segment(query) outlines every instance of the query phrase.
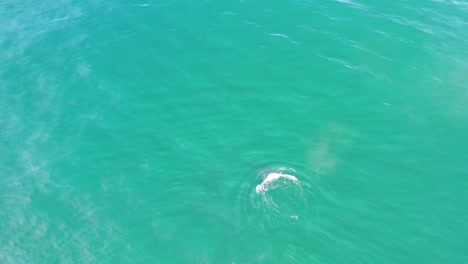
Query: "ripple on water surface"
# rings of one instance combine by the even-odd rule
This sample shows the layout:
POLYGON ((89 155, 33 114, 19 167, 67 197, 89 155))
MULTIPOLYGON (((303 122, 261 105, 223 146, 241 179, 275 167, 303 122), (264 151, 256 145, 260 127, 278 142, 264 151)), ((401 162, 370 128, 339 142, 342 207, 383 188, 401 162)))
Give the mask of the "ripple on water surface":
MULTIPOLYGON (((236 263, 266 263, 273 261, 272 256, 278 261, 278 257, 285 263, 295 263, 291 258, 298 260, 305 261, 304 256, 293 256, 293 252, 304 245, 299 241, 306 240, 307 234, 312 234, 306 231, 312 227, 316 216, 314 205, 316 197, 311 183, 317 178, 315 174, 301 168, 283 165, 281 166, 266 166, 248 173, 239 184, 238 192, 236 196, 236 206, 234 210, 235 217, 234 221, 236 228, 226 238, 226 244, 236 245, 225 250, 225 258, 236 263), (299 230, 304 236, 297 235, 299 230), (239 259, 241 255, 244 259, 239 259)), ((307 257, 312 257, 309 253, 307 257)))
POLYGON ((252 197, 253 206, 260 211, 264 215, 266 223, 274 225, 279 221, 290 218, 298 220, 300 211, 306 206, 307 202, 301 183, 296 176, 297 171, 291 168, 285 167, 275 167, 262 171, 260 175, 262 182, 255 187, 255 191, 256 195, 252 197))

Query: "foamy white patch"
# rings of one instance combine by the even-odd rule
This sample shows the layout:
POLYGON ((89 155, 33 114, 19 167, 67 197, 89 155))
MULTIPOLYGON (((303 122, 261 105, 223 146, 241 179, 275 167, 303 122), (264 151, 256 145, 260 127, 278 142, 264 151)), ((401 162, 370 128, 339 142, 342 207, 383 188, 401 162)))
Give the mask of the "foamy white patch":
POLYGON ((256 193, 262 193, 266 192, 270 188, 271 184, 277 180, 282 178, 287 179, 294 182, 295 184, 299 184, 299 182, 297 178, 291 175, 282 173, 272 172, 273 173, 269 173, 265 178, 262 183, 256 186, 256 193))

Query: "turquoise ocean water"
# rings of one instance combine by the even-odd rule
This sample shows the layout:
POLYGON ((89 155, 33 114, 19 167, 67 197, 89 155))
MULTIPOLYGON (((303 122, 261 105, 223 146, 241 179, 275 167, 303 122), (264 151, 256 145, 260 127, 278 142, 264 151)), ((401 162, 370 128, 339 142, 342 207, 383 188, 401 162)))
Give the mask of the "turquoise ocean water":
POLYGON ((464 0, 392 1, 362 0, 183 1, 175 0, 59 0, 0 1, 0 263, 229 263, 373 263, 468 263, 468 2, 464 0))

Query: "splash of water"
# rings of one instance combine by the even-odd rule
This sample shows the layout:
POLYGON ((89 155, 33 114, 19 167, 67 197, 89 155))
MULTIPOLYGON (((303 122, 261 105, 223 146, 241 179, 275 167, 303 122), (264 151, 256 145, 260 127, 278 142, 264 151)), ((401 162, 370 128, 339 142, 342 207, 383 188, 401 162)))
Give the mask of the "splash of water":
POLYGON ((298 179, 294 176, 287 174, 280 173, 276 172, 272 172, 267 174, 262 183, 256 186, 256 193, 264 193, 266 192, 272 187, 273 183, 280 179, 285 179, 294 182, 295 184, 299 184, 299 183, 298 179))

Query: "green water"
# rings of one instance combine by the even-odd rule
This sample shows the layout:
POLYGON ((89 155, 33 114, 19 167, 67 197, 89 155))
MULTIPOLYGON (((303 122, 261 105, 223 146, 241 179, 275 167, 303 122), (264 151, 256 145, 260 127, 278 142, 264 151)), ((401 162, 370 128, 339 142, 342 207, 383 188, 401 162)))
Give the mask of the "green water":
POLYGON ((313 0, 259 1, 98 0, 26 1, 0 0, 0 263, 283 263, 468 263, 468 1, 383 1, 369 0, 317 1, 313 0))

